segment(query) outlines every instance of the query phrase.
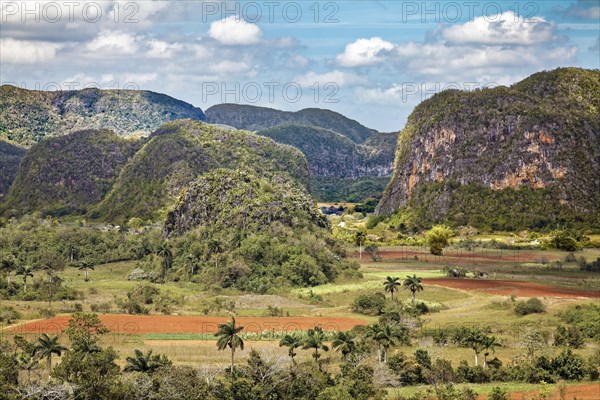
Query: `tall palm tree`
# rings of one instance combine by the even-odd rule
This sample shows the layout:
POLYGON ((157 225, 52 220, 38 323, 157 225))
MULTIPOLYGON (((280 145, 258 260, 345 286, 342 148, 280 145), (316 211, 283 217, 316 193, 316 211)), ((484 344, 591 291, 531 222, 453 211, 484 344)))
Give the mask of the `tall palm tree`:
POLYGON ((38 340, 33 350, 33 355, 42 358, 46 358, 46 366, 49 373, 52 368, 52 356, 56 355, 61 358, 63 352, 67 352, 67 348, 61 345, 58 340, 58 336, 51 337, 47 334, 43 334, 38 340))
POLYGON ((484 350, 486 337, 479 329, 473 328, 465 331, 464 336, 461 341, 465 346, 469 347, 474 351, 475 355, 475 365, 478 366, 478 357, 480 353, 484 350))
POLYGON ((309 328, 304 342, 303 349, 314 349, 314 352, 312 356, 318 364, 319 370, 321 370, 321 365, 318 361, 320 357, 319 350, 322 350, 326 352, 329 351, 329 347, 325 343, 325 334, 321 327, 309 328))
POLYGON ((352 353, 356 350, 356 336, 352 331, 345 332, 337 332, 336 336, 332 343, 332 348, 342 353, 342 359, 345 363, 348 355, 352 353))
POLYGON ((417 291, 421 291, 425 289, 424 288, 422 284, 421 285, 422 280, 421 278, 416 276, 416 274, 411 277, 412 276, 407 276, 405 280, 403 281, 403 285, 404 289, 409 289, 412 293, 412 305, 414 305, 415 301, 415 294, 417 291))
POLYGON ((387 354, 390 347, 401 343, 405 337, 402 331, 393 327, 390 325, 375 324, 370 326, 366 336, 373 339, 378 345, 378 361, 381 362, 387 363, 387 354))
POLYGON ((362 259, 362 247, 363 245, 366 240, 366 234, 364 230, 360 229, 355 232, 354 237, 353 236, 355 245, 359 247, 359 259, 362 259))
POLYGON ((231 375, 234 371, 234 360, 235 352, 238 347, 242 350, 244 349, 244 343, 242 338, 237 334, 243 330, 243 326, 236 326, 235 318, 232 318, 232 320, 224 324, 219 325, 219 329, 216 335, 218 337, 217 344, 218 350, 225 350, 228 346, 231 350, 231 375))
POLYGON ((162 258, 161 278, 164 281, 166 275, 166 271, 171 267, 173 259, 173 255, 169 245, 168 241, 163 241, 159 246, 156 252, 156 254, 162 258))
POLYGON ((393 301, 394 292, 398 292, 400 285, 401 287, 401 283, 399 282, 400 278, 397 277, 395 278, 388 276, 384 282, 383 284, 384 286, 385 292, 387 292, 391 294, 391 300, 393 301))
POLYGON ((91 261, 86 260, 82 260, 77 262, 73 265, 79 270, 84 272, 84 280, 85 282, 89 282, 89 270, 94 270, 95 266, 94 265, 91 261))
POLYGON ((24 292, 28 291, 27 290, 27 280, 28 276, 33 278, 33 270, 31 266, 22 266, 20 267, 19 267, 15 274, 15 275, 24 277, 23 278, 24 286, 24 292))
POLYGON ((127 364, 124 368, 124 372, 134 372, 132 371, 148 373, 150 374, 162 367, 171 363, 166 357, 162 357, 158 355, 152 355, 153 351, 149 350, 145 353, 138 349, 134 349, 134 357, 127 357, 126 360, 127 364))
POLYGON ((291 358, 293 363, 295 355, 297 354, 293 351, 297 348, 302 347, 304 342, 302 337, 298 333, 287 334, 283 336, 279 343, 279 346, 282 347, 284 346, 288 348, 288 354, 291 358))
POLYGON ((487 358, 490 353, 491 352, 495 352, 495 348, 501 344, 497 341, 495 336, 484 336, 483 340, 482 341, 482 345, 484 352, 484 360, 483 367, 486 368, 487 366, 487 358))

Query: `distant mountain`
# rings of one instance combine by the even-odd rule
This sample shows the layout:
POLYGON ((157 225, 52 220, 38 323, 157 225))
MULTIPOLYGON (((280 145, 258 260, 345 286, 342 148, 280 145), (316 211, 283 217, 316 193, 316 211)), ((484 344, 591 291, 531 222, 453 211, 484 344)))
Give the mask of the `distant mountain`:
POLYGON ((206 109, 206 121, 210 123, 229 125, 241 129, 253 131, 260 131, 280 125, 287 125, 291 124, 298 125, 313 126, 331 130, 339 133, 356 143, 362 143, 378 132, 366 127, 357 122, 331 110, 312 108, 305 109, 295 112, 289 112, 268 108, 248 105, 226 104, 219 104, 206 109))
POLYGON ((309 174, 304 155, 291 146, 279 144, 270 139, 244 131, 223 129, 194 120, 180 120, 165 124, 152 134, 145 144, 124 167, 111 191, 93 212, 93 216, 112 221, 125 221, 134 216, 145 219, 162 220, 174 205, 180 192, 201 175, 214 169, 221 168, 233 169, 244 168, 266 178, 283 173, 287 174, 302 186, 309 187, 309 174))
POLYGON ((396 135, 378 134, 376 140, 373 135, 365 144, 359 145, 342 135, 334 131, 317 127, 298 125, 281 125, 269 129, 256 132, 260 135, 268 137, 280 143, 291 145, 301 150, 306 157, 312 178, 322 177, 352 178, 390 176, 393 170, 394 150, 396 143, 396 135), (371 144, 378 146, 373 148, 371 144))
POLYGON ((16 146, 3 140, 0 140, 0 202, 8 191, 18 172, 20 162, 26 154, 26 150, 18 146, 16 146))
POLYGON ((22 160, 19 171, 1 208, 13 214, 22 214, 34 211, 41 211, 50 215, 73 214, 84 214, 92 206, 98 203, 111 188, 121 168, 140 146, 141 142, 124 139, 107 130, 86 130, 45 140, 33 146, 22 160))
POLYGON ((571 68, 561 68, 552 71, 538 73, 510 87, 500 87, 470 92, 452 90, 439 93, 416 107, 399 137, 394 176, 377 208, 379 214, 399 213, 404 224, 426 225, 441 222, 503 230, 576 226, 600 226, 600 71, 571 68))
POLYGON ((70 91, 36 91, 23 89, 4 84, 0 89, 0 138, 9 139, 19 144, 29 146, 47 137, 65 135, 79 130, 92 129, 109 129, 122 136, 146 136, 164 123, 172 120, 185 118, 204 120, 204 114, 201 109, 163 94, 146 91, 128 90, 109 90, 89 89, 70 91))

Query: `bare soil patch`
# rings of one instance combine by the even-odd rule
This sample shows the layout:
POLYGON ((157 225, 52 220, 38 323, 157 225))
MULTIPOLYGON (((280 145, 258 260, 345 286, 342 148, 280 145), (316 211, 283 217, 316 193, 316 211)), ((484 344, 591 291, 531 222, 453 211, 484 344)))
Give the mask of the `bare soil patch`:
POLYGON ((600 298, 600 291, 581 291, 559 287, 521 281, 481 279, 445 278, 433 278, 422 280, 427 284, 437 285, 457 289, 471 291, 469 290, 481 291, 492 294, 499 295, 515 295, 521 297, 577 297, 600 298))
MULTIPOLYGON (((194 316, 148 316, 126 315, 101 315, 99 319, 115 334, 178 333, 212 334, 218 331, 218 325, 229 321, 230 317, 194 316)), ((357 325, 367 325, 366 321, 357 318, 335 317, 237 317, 236 322, 244 327, 244 332, 284 331, 292 331, 305 330, 319 325, 325 330, 335 331, 342 330, 348 330, 357 325)), ((58 334, 67 327, 71 315, 65 315, 46 320, 39 320, 9 328, 7 332, 22 333, 49 333, 58 334)))

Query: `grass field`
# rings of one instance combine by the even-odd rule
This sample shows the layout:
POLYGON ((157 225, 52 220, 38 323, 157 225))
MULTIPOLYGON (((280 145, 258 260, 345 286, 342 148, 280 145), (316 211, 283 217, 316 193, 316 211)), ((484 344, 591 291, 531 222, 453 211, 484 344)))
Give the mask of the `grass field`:
MULTIPOLYGON (((380 248, 382 260, 375 262, 364 256, 360 261, 363 278, 352 281, 343 281, 310 288, 283 289, 264 295, 248 294, 233 290, 222 290, 218 292, 203 292, 192 282, 169 282, 158 286, 162 290, 182 300, 173 309, 173 315, 203 315, 203 304, 219 299, 233 303, 233 308, 214 311, 209 315, 225 320, 234 314, 242 318, 262 318, 268 316, 268 307, 278 307, 286 318, 302 318, 308 322, 302 325, 303 329, 323 318, 352 318, 368 323, 375 322, 377 317, 360 315, 352 312, 351 303, 359 295, 379 291, 383 293, 383 281, 388 276, 403 278, 411 274, 425 279, 424 291, 417 293, 417 300, 441 305, 441 311, 423 315, 421 331, 459 325, 467 325, 483 327, 496 336, 502 344, 493 355, 505 361, 524 353, 521 342, 525 334, 533 328, 546 332, 552 332, 559 321, 557 313, 569 305, 599 300, 579 297, 577 291, 597 291, 600 286, 600 277, 579 271, 575 263, 564 263, 560 271, 536 261, 563 259, 567 253, 552 251, 537 252, 533 255, 520 254, 521 262, 517 262, 514 254, 477 254, 464 257, 452 253, 447 257, 435 257, 423 254, 416 257, 403 256, 403 247, 380 248), (490 283, 495 279, 544 285, 573 290, 573 295, 560 296, 550 293, 540 297, 546 308, 546 313, 523 316, 516 315, 510 307, 510 302, 520 300, 488 291, 454 288, 426 282, 446 277, 447 268, 457 266, 467 269, 488 272, 490 283)), ((217 368, 228 364, 228 354, 216 351, 213 333, 193 330, 179 332, 166 330, 158 317, 156 324, 161 329, 123 330, 115 331, 104 339, 105 344, 111 345, 122 354, 121 361, 135 349, 153 349, 156 353, 165 354, 177 364, 200 364, 217 368)), ((135 263, 122 262, 98 266, 90 274, 90 282, 84 282, 83 273, 73 268, 67 269, 60 275, 66 284, 82 292, 82 299, 74 301, 56 302, 52 307, 65 322, 77 303, 85 311, 90 311, 93 304, 111 303, 110 313, 118 312, 114 299, 123 297, 139 283, 127 280, 127 276, 135 267, 135 263)), ((462 360, 473 363, 472 350, 453 346, 441 347, 434 346, 430 338, 415 337, 411 346, 390 349, 390 356, 397 353, 413 354, 418 347, 427 349, 432 358, 446 358, 456 366, 462 360)), ((45 320, 39 312, 49 306, 44 302, 2 301, 17 308, 25 320, 39 319, 42 324, 45 320)), ((287 349, 278 347, 278 340, 265 338, 261 340, 249 340, 247 349, 256 348, 272 357, 287 358, 287 349)), ((536 389, 536 385, 516 384, 474 385, 478 394, 485 394, 494 386, 504 386, 512 392, 524 392, 536 389)), ((330 369, 340 362, 340 355, 330 351, 324 357, 330 369)), ((390 389, 390 394, 409 394, 418 391, 418 386, 399 389, 390 389)), ((585 348, 575 351, 587 357, 597 348, 598 344, 590 343, 585 348)), ((589 259, 600 255, 600 250, 588 249, 580 253, 589 259)), ((411 294, 406 290, 400 290, 396 297, 400 301, 409 301, 411 294)), ((0 332, 0 340, 10 340, 13 334, 4 327, 0 332)), ((39 332, 27 332, 17 329, 22 335, 33 339, 39 332)), ((308 352, 299 350, 299 359, 310 359, 308 352)), ((555 354, 559 349, 550 347, 543 350, 550 355, 555 354)), ((248 350, 239 353, 239 360, 245 360, 248 350)), ((477 279, 460 279, 465 282, 478 282, 477 279)), ((60 341, 67 343, 64 334, 60 341)))

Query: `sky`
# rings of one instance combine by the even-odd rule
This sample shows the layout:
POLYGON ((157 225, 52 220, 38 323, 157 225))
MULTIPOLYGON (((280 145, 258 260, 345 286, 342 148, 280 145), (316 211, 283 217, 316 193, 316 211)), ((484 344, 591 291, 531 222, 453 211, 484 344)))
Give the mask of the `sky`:
POLYGON ((0 1, 0 83, 36 90, 68 90, 89 87, 150 90, 167 94, 204 109, 218 103, 241 103, 293 111, 311 107, 332 109, 379 131, 400 131, 416 105, 443 89, 471 90, 502 85, 510 85, 536 72, 567 66, 600 69, 600 0, 540 1, 377 1, 163 1, 0 1))

